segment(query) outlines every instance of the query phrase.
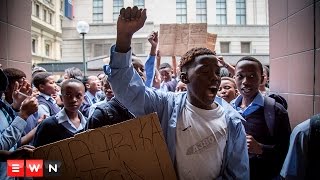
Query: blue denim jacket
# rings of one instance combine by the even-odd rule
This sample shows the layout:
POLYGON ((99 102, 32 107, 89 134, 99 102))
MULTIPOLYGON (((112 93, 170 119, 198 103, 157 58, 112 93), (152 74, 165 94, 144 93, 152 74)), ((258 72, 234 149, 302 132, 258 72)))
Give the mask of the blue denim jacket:
MULTIPOLYGON (((113 45, 112 49, 110 65, 104 67, 105 72, 108 76, 108 80, 111 85, 116 98, 134 114, 137 116, 148 114, 153 112, 157 112, 168 148, 172 162, 175 163, 176 143, 176 126, 184 106, 185 106, 187 95, 186 93, 177 93, 153 91, 153 90, 145 86, 142 80, 133 67, 131 63, 131 50, 126 53, 118 53, 114 51, 115 47, 113 45)), ((216 98, 215 101, 220 104, 221 104, 225 111, 228 128, 227 142, 224 154, 222 166, 219 179, 249 179, 249 164, 248 155, 245 132, 241 121, 244 120, 229 104, 220 98, 216 98)))

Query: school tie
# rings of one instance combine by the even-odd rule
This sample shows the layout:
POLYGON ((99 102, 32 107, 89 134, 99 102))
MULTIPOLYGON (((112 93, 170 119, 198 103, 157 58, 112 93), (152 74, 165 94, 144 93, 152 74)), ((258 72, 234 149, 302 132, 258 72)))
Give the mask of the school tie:
POLYGON ((54 106, 60 109, 60 108, 57 104, 55 100, 55 98, 54 100, 51 96, 49 99, 49 100, 54 106))
POLYGON ((93 97, 92 101, 94 105, 96 102, 97 102, 95 97, 94 99, 93 97))

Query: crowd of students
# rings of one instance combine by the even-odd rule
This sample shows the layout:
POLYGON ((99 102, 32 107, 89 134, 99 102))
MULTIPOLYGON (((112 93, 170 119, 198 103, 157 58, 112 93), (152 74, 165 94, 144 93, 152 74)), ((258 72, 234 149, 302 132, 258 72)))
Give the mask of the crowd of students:
MULTIPOLYGON (((74 68, 65 69, 64 79, 60 82, 56 82, 53 75, 38 67, 34 68, 32 75, 32 82, 26 81, 26 74, 19 69, 9 68, 0 71, 1 85, 0 89, 4 97, 0 102, 0 160, 5 161, 6 159, 24 157, 35 148, 71 137, 80 132, 90 129, 118 123, 153 112, 157 112, 168 148, 169 153, 179 179, 301 179, 311 177, 310 165, 308 161, 307 152, 301 150, 300 144, 305 144, 306 138, 297 140, 297 136, 301 136, 301 131, 308 135, 309 126, 305 124, 297 126, 290 138, 291 130, 287 109, 288 104, 281 96, 272 94, 266 85, 269 77, 269 69, 261 64, 259 60, 252 57, 244 57, 239 60, 234 67, 224 61, 223 57, 218 57, 216 53, 206 48, 192 48, 181 57, 179 66, 164 63, 160 64, 160 51, 157 51, 158 33, 153 31, 147 38, 151 45, 150 53, 145 64, 131 51, 131 41, 133 34, 143 27, 146 19, 146 9, 131 8, 121 9, 117 24, 117 35, 116 44, 111 47, 111 64, 103 66, 105 74, 94 76, 83 77, 81 70, 74 68)), ((0 162, 0 179, 11 179, 6 177, 5 162, 0 162)))

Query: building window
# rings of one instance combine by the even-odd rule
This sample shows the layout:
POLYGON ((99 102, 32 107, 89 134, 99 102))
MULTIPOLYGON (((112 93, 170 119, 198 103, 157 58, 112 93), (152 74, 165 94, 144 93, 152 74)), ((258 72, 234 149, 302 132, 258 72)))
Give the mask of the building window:
POLYGON ((133 3, 134 6, 136 6, 140 9, 141 7, 141 9, 145 8, 145 1, 143 0, 134 0, 133 3))
POLYGON ((93 0, 93 23, 102 23, 103 21, 103 0, 93 0))
POLYGON ((241 53, 250 53, 250 48, 251 50, 250 44, 252 43, 248 42, 241 42, 241 53))
POLYGON ((40 15, 40 7, 37 3, 36 5, 36 15, 39 19, 40 15))
POLYGON ((143 44, 141 43, 133 43, 132 46, 133 51, 132 52, 136 54, 143 54, 144 53, 143 50, 143 44))
POLYGON ((227 19, 226 4, 226 0, 217 0, 216 3, 216 24, 221 24, 219 25, 226 24, 227 24, 227 19))
POLYGON ((207 21, 207 5, 206 0, 196 0, 196 22, 199 23, 206 23, 207 21))
POLYGON ((176 19, 177 23, 187 23, 187 5, 186 0, 177 0, 176 3, 176 19))
POLYGON ((63 12, 64 10, 64 1, 62 1, 64 0, 60 1, 60 12, 63 12))
POLYGON ((52 24, 52 13, 49 13, 49 23, 52 24))
POLYGON ((64 20, 60 19, 60 26, 62 30, 63 21, 64 20))
POLYGON ((247 24, 246 23, 246 1, 244 0, 236 0, 236 24, 243 25, 247 24))
POLYGON ((32 53, 35 54, 36 53, 36 49, 37 45, 36 39, 32 39, 32 53))
POLYGON ((124 3, 123 5, 123 0, 113 0, 113 21, 116 22, 118 18, 120 10, 121 10, 122 7, 123 9, 124 3))
POLYGON ((47 44, 46 42, 45 47, 45 55, 49 57, 50 55, 50 44, 47 44))
POLYGON ((43 12, 43 21, 45 21, 46 23, 47 19, 47 10, 44 9, 43 12))
POLYGON ((94 44, 94 57, 102 56, 107 55, 109 55, 109 53, 108 53, 111 46, 111 44, 94 44))
POLYGON ((220 49, 221 53, 230 53, 229 46, 230 48, 230 42, 220 42, 220 49))
POLYGON ((103 55, 103 44, 94 44, 94 57, 101 56, 103 55))

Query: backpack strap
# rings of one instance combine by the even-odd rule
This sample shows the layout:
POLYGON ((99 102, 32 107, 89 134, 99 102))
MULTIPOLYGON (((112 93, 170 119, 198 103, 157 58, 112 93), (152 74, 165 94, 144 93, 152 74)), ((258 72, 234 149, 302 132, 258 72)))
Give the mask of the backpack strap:
POLYGON ((310 128, 308 145, 307 156, 308 162, 307 167, 307 173, 306 171, 307 179, 314 177, 317 177, 313 175, 317 175, 319 170, 317 167, 319 167, 320 157, 320 114, 318 114, 310 118, 310 128))
POLYGON ((274 134, 275 115, 275 107, 276 101, 272 98, 264 96, 264 114, 265 120, 269 130, 271 136, 275 135, 274 134))

